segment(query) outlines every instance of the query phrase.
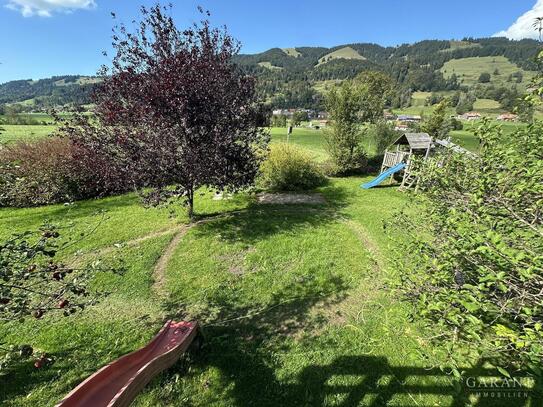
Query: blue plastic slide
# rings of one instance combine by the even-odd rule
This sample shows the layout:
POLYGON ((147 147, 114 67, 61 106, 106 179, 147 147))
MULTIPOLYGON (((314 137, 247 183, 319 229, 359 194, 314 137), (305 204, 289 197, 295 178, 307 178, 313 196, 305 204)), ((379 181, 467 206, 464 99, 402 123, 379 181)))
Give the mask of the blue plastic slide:
POLYGON ((377 186, 392 175, 393 174, 398 172, 402 170, 406 167, 406 163, 401 163, 387 170, 382 173, 376 178, 370 182, 362 185, 361 188, 366 189, 370 189, 377 186))

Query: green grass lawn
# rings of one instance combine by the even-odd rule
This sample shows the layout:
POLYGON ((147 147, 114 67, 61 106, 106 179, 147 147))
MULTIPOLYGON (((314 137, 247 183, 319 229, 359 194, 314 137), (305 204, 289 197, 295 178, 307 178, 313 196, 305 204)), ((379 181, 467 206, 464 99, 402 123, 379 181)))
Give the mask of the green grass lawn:
POLYGON ((477 99, 473 105, 473 109, 481 113, 485 113, 485 111, 489 111, 493 112, 496 111, 500 112, 504 110, 500 108, 500 103, 494 100, 488 99, 477 99))
MULTIPOLYGON (((318 161, 323 161, 327 158, 326 147, 326 141, 324 135, 324 130, 317 130, 301 127, 293 128, 293 132, 290 137, 289 141, 309 151, 318 161)), ((287 128, 272 128, 270 131, 272 138, 272 142, 287 142, 287 128)))
MULTIPOLYGON (((99 304, 69 318, 49 315, 42 320, 0 324, 0 338, 7 343, 28 343, 55 358, 53 365, 37 370, 29 363, 20 363, 0 378, 0 404, 7 406, 49 406, 55 403, 86 377, 108 362, 147 343, 168 319, 199 320, 207 337, 202 350, 181 360, 171 369, 157 376, 136 400, 135 406, 189 405, 194 406, 356 406, 444 406, 469 405, 466 391, 456 391, 443 358, 446 348, 431 347, 422 328, 408 318, 410 308, 388 287, 399 278, 390 268, 393 243, 385 234, 382 226, 409 198, 388 185, 365 192, 358 186, 372 177, 333 179, 318 191, 326 197, 327 205, 301 206, 259 205, 251 194, 241 193, 228 200, 214 201, 212 191, 202 191, 196 202, 196 212, 205 221, 190 228, 181 238, 163 270, 161 291, 156 289, 158 261, 188 220, 182 207, 172 212, 165 208, 144 209, 134 194, 60 205, 23 209, 0 208, 0 240, 14 233, 37 228, 45 219, 60 225, 63 236, 73 244, 61 256, 65 262, 81 264, 99 259, 106 264, 124 264, 124 275, 98 274, 93 281, 93 288, 110 293, 99 304)), ((326 159, 322 131, 297 128, 290 141, 307 149, 319 159, 326 159)), ((271 129, 273 142, 286 141, 286 129, 271 129)), ((476 367, 469 374, 485 373, 483 366, 476 367)), ((511 405, 508 400, 501 404, 493 398, 491 406, 511 405)), ((472 369, 475 361, 470 359, 465 368, 472 369)))
POLYGON ((386 287, 397 278, 390 270, 391 243, 381 227, 405 202, 408 196, 388 187, 365 191, 358 187, 370 177, 335 179, 320 190, 329 203, 319 206, 280 206, 256 204, 252 195, 238 194, 232 200, 214 201, 210 192, 200 196, 196 203, 199 216, 223 214, 191 228, 182 238, 166 268, 163 295, 154 291, 154 267, 180 226, 187 221, 181 209, 174 218, 164 209, 143 209, 134 195, 30 209, 0 209, 1 236, 35 227, 44 219, 66 226, 62 233, 73 236, 96 229, 86 238, 76 242, 64 256, 66 261, 90 261, 98 257, 107 264, 125 263, 125 275, 98 275, 92 286, 111 293, 97 305, 69 318, 49 316, 42 320, 0 324, 0 335, 6 343, 27 342, 55 358, 54 365, 36 371, 30 363, 21 363, 0 379, 0 404, 7 406, 45 406, 54 404, 89 374, 114 359, 147 343, 167 318, 200 320, 207 339, 204 348, 155 378, 135 402, 136 406, 178 405, 207 406, 262 406, 345 405, 436 406, 465 405, 467 394, 455 391, 448 373, 430 367, 439 364, 442 350, 430 346, 419 327, 408 319, 409 307, 386 287))
POLYGON ((0 144, 4 144, 16 141, 22 140, 29 141, 45 137, 51 134, 56 128, 56 126, 50 125, 0 125, 0 135, 0 144))
MULTIPOLYGON (((323 130, 314 130, 306 128, 295 128, 290 138, 291 142, 309 151, 317 160, 322 162, 327 159, 326 142, 323 130)), ((479 147, 479 142, 474 133, 476 128, 480 125, 480 122, 463 122, 464 129, 459 131, 452 131, 450 134, 454 142, 475 153, 479 147)), ((526 124, 520 123, 512 123, 494 122, 503 128, 504 136, 508 136, 518 129, 526 126, 526 124)), ((286 142, 287 138, 286 134, 287 128, 271 128, 272 142, 286 142)))
POLYGON ((424 107, 426 103, 426 99, 432 95, 432 93, 430 92, 414 92, 412 96, 412 106, 420 107, 424 107))

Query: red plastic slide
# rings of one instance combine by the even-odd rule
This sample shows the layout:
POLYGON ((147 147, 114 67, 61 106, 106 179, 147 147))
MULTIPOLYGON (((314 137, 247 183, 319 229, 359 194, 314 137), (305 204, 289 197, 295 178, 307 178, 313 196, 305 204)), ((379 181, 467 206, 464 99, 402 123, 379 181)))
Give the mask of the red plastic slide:
POLYGON ((155 375, 172 366, 189 347, 197 336, 199 329, 197 323, 181 322, 175 322, 169 321, 149 344, 143 348, 120 358, 96 372, 78 386, 59 403, 56 407, 111 407, 128 406, 155 375))

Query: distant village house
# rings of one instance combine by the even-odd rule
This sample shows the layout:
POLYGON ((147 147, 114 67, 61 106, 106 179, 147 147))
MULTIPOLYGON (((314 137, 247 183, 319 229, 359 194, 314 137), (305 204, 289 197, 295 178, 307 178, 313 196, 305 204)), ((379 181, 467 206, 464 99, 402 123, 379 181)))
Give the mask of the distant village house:
POLYGON ((400 115, 397 117, 397 121, 404 124, 409 123, 417 123, 422 121, 422 117, 419 115, 400 115))
POLYGON ((318 120, 316 123, 316 127, 319 128, 325 128, 329 125, 329 121, 327 120, 318 120))
POLYGON ((471 121, 479 120, 483 117, 482 116, 480 113, 476 112, 468 112, 464 114, 457 117, 459 118, 457 119, 471 121))
POLYGON ((511 122, 515 122, 518 120, 518 116, 514 114, 510 113, 506 113, 506 114, 499 115, 497 118, 498 121, 511 122))

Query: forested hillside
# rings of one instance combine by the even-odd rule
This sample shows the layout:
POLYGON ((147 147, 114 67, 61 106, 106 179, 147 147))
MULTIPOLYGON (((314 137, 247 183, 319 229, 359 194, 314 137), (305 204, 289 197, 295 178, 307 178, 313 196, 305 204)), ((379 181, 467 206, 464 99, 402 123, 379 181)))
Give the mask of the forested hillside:
POLYGON ((11 81, 0 85, 0 104, 11 103, 19 103, 24 102, 25 106, 36 110, 70 103, 79 105, 89 103, 90 99, 90 94, 94 85, 98 82, 98 78, 78 76, 56 76, 51 78, 38 80, 34 81, 30 79, 26 80, 11 81))
MULTIPOLYGON (((235 60, 246 72, 257 76, 259 85, 259 95, 275 108, 322 108, 321 93, 327 83, 351 78, 365 70, 376 70, 386 72, 399 83, 399 91, 393 104, 398 107, 410 104, 412 92, 440 92, 451 91, 462 92, 465 99, 491 98, 505 105, 528 85, 537 67, 535 59, 540 44, 533 40, 511 41, 504 38, 467 39, 460 41, 443 41, 431 40, 394 47, 384 47, 374 44, 346 44, 331 48, 318 47, 274 48, 262 53, 253 55, 238 55, 235 60), (507 101, 499 100, 504 94, 507 101), (506 68, 501 71, 493 66, 506 68)), ((0 104, 24 102, 25 108, 34 110, 71 103, 78 104, 90 103, 90 94, 97 79, 77 76, 59 76, 48 79, 14 81, 0 85, 0 104)))
MULTIPOLYGON (((237 62, 247 71, 258 76, 261 95, 276 107, 286 108, 295 107, 318 108, 321 102, 319 90, 323 81, 348 79, 353 77, 363 70, 380 70, 388 73, 400 84, 400 91, 394 104, 402 105, 410 101, 410 93, 418 91, 430 92, 447 91, 462 91, 466 93, 471 90, 478 93, 475 98, 482 97, 484 93, 518 93, 520 87, 526 87, 532 75, 525 73, 537 69, 535 58, 539 48, 538 42, 531 40, 513 41, 503 38, 469 39, 459 41, 442 41, 430 40, 412 44, 406 44, 396 47, 384 47, 374 44, 348 44, 330 48, 310 48, 306 47, 284 50, 277 48, 255 55, 238 55, 237 62), (473 84, 459 73, 443 74, 443 68, 447 62, 482 57, 496 57, 504 58, 515 68, 515 72, 504 75, 499 89, 486 89, 491 86, 472 90, 473 84)), ((477 76, 484 73, 484 67, 473 66, 477 76)), ((487 74, 501 74, 495 71, 487 74)))

